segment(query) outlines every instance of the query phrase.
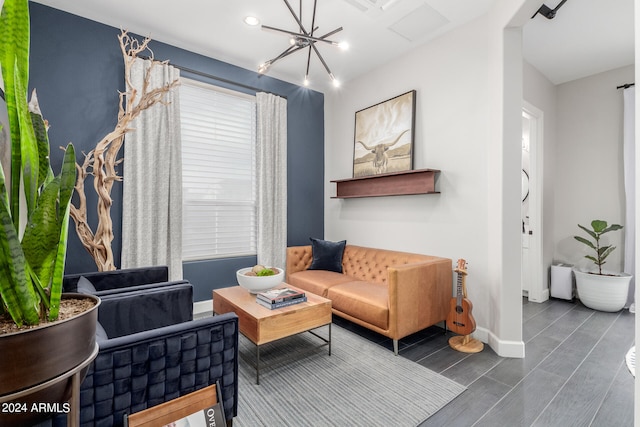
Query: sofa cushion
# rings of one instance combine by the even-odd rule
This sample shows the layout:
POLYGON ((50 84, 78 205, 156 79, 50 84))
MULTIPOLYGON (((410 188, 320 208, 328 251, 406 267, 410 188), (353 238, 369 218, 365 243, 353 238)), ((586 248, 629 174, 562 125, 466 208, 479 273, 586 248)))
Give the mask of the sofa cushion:
POLYGON ((293 286, 323 297, 327 298, 327 291, 330 287, 353 280, 354 279, 343 274, 324 270, 305 270, 289 274, 288 283, 293 286))
POLYGON ((313 260, 309 270, 324 270, 342 273, 342 259, 346 243, 346 240, 335 242, 311 238, 313 260))
POLYGON ((373 282, 357 281, 351 281, 333 286, 328 289, 327 296, 332 302, 332 308, 339 311, 386 330, 389 328, 388 289, 386 285, 373 282))

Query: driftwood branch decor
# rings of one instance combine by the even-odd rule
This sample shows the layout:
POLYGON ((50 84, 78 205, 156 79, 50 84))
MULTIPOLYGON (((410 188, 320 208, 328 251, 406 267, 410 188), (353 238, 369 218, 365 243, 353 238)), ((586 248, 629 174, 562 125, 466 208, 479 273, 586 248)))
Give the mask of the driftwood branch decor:
MULTIPOLYGON (((147 50, 151 53, 151 61, 154 57, 148 46, 150 39, 146 38, 141 43, 123 30, 118 37, 124 60, 126 91, 119 94, 120 103, 117 123, 114 129, 100 140, 94 149, 86 154, 82 165, 76 163, 77 179, 75 187, 77 198, 72 205, 70 215, 74 220, 77 233, 83 245, 94 259, 99 271, 116 270, 111 244, 114 236, 111 215, 111 192, 114 182, 123 180, 116 168, 124 160, 118 156, 126 134, 134 130, 130 126, 133 120, 145 110, 158 103, 164 103, 164 95, 180 83, 177 79, 163 87, 150 89, 149 84, 153 66, 146 70, 142 91, 136 91, 130 80, 130 70, 139 54, 147 50), (87 200, 85 190, 85 180, 89 175, 93 175, 93 186, 98 198, 97 205, 98 223, 94 232, 87 220, 87 200)), ((153 60, 153 65, 159 64, 153 60)))

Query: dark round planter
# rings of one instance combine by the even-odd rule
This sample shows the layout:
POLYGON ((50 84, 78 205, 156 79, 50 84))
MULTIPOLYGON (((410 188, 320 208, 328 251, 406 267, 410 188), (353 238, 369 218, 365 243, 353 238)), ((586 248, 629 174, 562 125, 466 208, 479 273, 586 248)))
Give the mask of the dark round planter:
POLYGON ((4 401, 0 415, 0 426, 27 426, 49 417, 53 414, 68 411, 68 407, 63 404, 69 400, 71 393, 71 378, 60 381, 40 391, 21 397, 10 402, 5 402, 9 395, 32 388, 58 377, 74 369, 91 357, 95 349, 95 337, 98 309, 101 300, 97 296, 75 293, 66 293, 61 298, 91 299, 95 301, 94 307, 74 317, 27 330, 0 336, 0 400, 4 401))

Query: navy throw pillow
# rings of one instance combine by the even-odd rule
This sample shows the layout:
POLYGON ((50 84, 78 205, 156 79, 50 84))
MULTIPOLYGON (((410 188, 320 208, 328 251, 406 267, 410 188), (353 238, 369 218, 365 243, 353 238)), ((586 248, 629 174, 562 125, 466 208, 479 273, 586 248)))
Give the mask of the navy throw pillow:
POLYGON ((324 270, 342 273, 342 261, 346 240, 335 242, 311 238, 310 238, 312 245, 312 252, 313 260, 309 270, 324 270))

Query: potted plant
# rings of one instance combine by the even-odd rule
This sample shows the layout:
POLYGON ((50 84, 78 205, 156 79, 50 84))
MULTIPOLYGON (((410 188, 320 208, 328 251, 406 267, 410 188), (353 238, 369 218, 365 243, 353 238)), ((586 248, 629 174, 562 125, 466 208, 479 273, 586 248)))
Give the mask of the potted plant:
MULTIPOLYGON (((66 310, 67 300, 61 295, 67 244, 70 203, 76 178, 74 146, 70 144, 66 147, 61 172, 55 177, 50 164, 46 121, 42 118, 34 91, 31 101, 27 102, 30 33, 28 0, 5 0, 0 17, 0 61, 4 85, 4 95, 9 119, 10 141, 11 158, 10 171, 0 167, 0 318, 0 367, 0 399, 6 400, 17 391, 27 389, 56 378, 85 362, 95 350, 95 332, 99 299, 91 296, 74 295, 75 305, 85 305, 77 310, 82 314, 59 320, 60 312, 66 310)), ((68 399, 67 383, 43 391, 31 399, 40 402, 59 403, 68 399)), ((3 412, 0 416, 0 425, 20 424, 26 426, 29 422, 3 412)), ((22 397, 20 402, 29 401, 22 397)))
POLYGON ((605 220, 593 220, 591 224, 591 229, 578 224, 593 240, 588 239, 581 236, 573 236, 576 240, 582 243, 592 250, 592 254, 585 255, 598 269, 594 272, 584 272, 574 268, 578 297, 585 306, 598 310, 613 312, 621 310, 627 302, 629 284, 632 276, 625 273, 604 273, 602 267, 606 262, 607 257, 617 248, 612 245, 602 245, 600 239, 603 234, 613 231, 621 230, 623 226, 616 224, 609 225, 605 220))

